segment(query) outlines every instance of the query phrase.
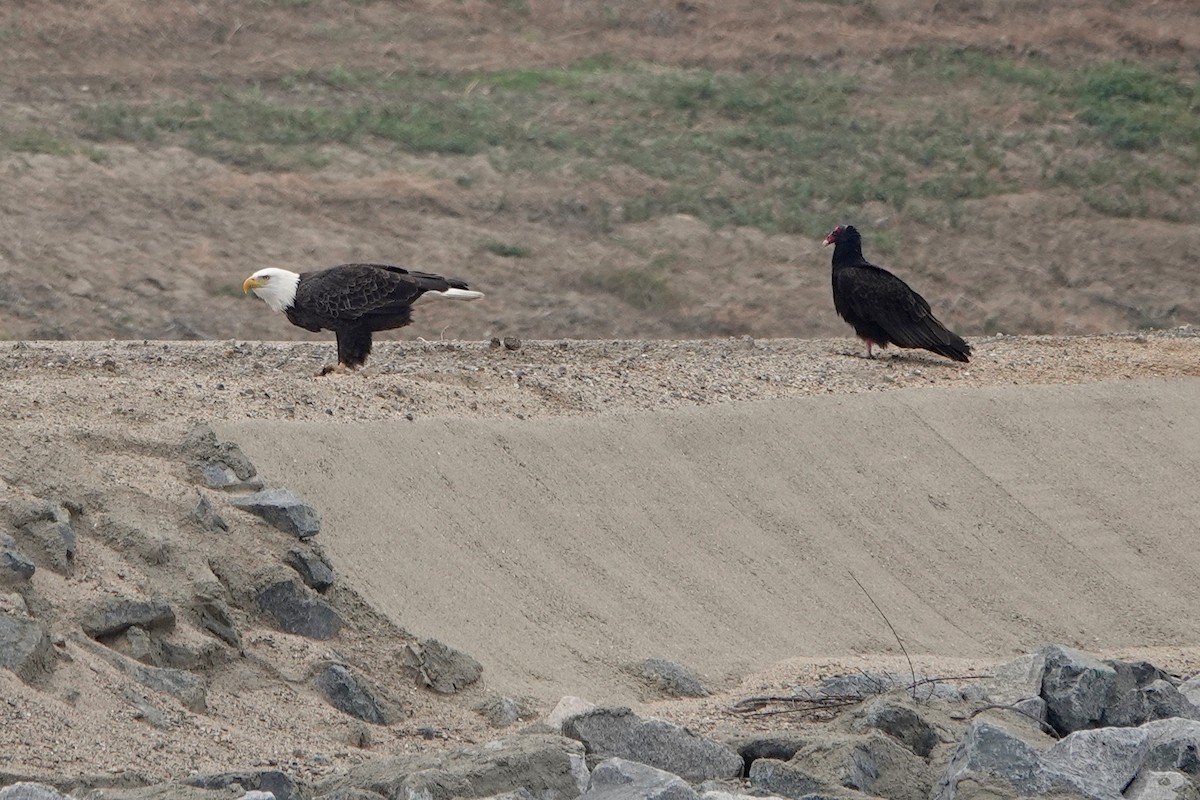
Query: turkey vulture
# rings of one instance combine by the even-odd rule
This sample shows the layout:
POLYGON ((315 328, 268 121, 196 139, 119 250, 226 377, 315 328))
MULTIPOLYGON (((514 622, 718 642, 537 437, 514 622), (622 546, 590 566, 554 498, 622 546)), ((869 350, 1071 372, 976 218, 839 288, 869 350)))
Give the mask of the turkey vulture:
POLYGON ((867 343, 867 357, 873 357, 872 348, 875 344, 882 348, 892 344, 902 348, 921 348, 960 362, 968 362, 971 348, 966 341, 949 330, 933 316, 929 303, 902 280, 886 270, 868 262, 862 254, 860 233, 852 226, 839 225, 826 236, 823 245, 835 244, 832 260, 832 280, 834 304, 838 314, 855 329, 856 334, 867 343))

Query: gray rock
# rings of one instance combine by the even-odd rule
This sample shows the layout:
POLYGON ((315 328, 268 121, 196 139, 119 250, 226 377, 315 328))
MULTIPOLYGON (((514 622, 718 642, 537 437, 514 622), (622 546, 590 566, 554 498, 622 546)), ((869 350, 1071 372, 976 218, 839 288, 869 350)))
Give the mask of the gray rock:
POLYGON ((1200 707, 1187 698, 1171 681, 1164 679, 1157 679, 1139 690, 1146 703, 1146 722, 1177 717, 1195 720, 1200 720, 1200 707))
POLYGON ((1165 682, 1166 673, 1146 661, 1133 661, 1107 660, 1106 664, 1113 668, 1116 677, 1107 697, 1101 723, 1105 726, 1137 726, 1149 721, 1179 715, 1189 704, 1173 685, 1165 682), (1159 687, 1152 691, 1148 687, 1157 683, 1159 687))
POLYGON ((233 620, 230 612, 224 601, 216 597, 203 595, 196 598, 193 608, 199 619, 201 626, 220 639, 241 651, 240 635, 233 620))
POLYGON ((440 693, 449 694, 454 693, 477 681, 482 676, 482 665, 472 657, 433 639, 426 639, 416 643, 409 643, 405 655, 408 666, 415 670, 420 683, 440 693))
POLYGON ((146 698, 131 687, 127 687, 122 695, 136 710, 133 718, 141 720, 158 729, 166 729, 170 727, 170 723, 163 712, 146 698))
POLYGON ((133 660, 98 643, 83 638, 81 641, 119 670, 140 684, 150 689, 176 698, 189 710, 199 712, 207 710, 206 689, 203 681, 195 674, 182 670, 149 666, 133 660))
POLYGON ((135 625, 147 629, 169 629, 175 625, 175 613, 166 601, 159 599, 140 600, 112 599, 95 604, 83 617, 81 625, 85 633, 95 639, 100 639, 120 633, 130 627, 135 625))
POLYGON ((1139 775, 1124 793, 1125 800, 1200 800, 1200 789, 1184 774, 1171 771, 1146 771, 1139 775))
POLYGON ((199 467, 201 479, 208 488, 226 491, 257 491, 263 488, 264 484, 261 479, 254 477, 247 479, 239 478, 236 472, 226 464, 219 462, 209 462, 203 464, 199 467))
POLYGON ((1044 651, 1024 655, 993 668, 990 677, 983 679, 975 684, 982 692, 986 701, 999 705, 1012 705, 1033 698, 1040 698, 1046 662, 1044 651))
POLYGON ((0 588, 13 588, 23 586, 29 583, 36 570, 35 563, 21 552, 15 540, 10 534, 0 531, 0 588))
POLYGON ((70 800, 70 797, 49 786, 43 784, 30 782, 18 782, 0 789, 0 800, 70 800))
POLYGON ((862 732, 871 729, 879 730, 895 739, 915 754, 923 758, 928 757, 939 742, 939 736, 934 726, 924 719, 917 710, 907 703, 888 698, 880 698, 870 703, 855 715, 851 723, 851 731, 862 732))
POLYGON ((557 733, 562 733, 564 722, 577 715, 596 708, 595 704, 581 698, 567 695, 561 698, 552 710, 548 713, 544 719, 545 724, 557 733))
POLYGON ((1135 777, 1150 751, 1150 734, 1141 728, 1114 728, 1110 727, 1076 732, 1057 742, 1042 754, 1041 762, 1044 768, 1068 776, 1070 784, 1086 794, 1101 797, 1109 796, 1118 797, 1135 777))
POLYGON ((696 735, 681 727, 662 720, 643 720, 625 707, 602 707, 578 715, 565 722, 563 728, 565 734, 584 743, 590 763, 595 764, 612 757, 637 761, 675 774, 690 782, 697 782, 709 779, 739 777, 743 768, 743 759, 726 745, 696 735))
POLYGON ((1149 722, 1139 728, 1149 736, 1150 749, 1144 767, 1153 770, 1171 770, 1181 772, 1194 777, 1200 777, 1200 722, 1194 720, 1174 718, 1149 722))
POLYGON ((539 800, 574 800, 586 790, 589 780, 580 743, 559 736, 528 734, 493 741, 484 745, 443 752, 410 753, 388 758, 373 759, 319 785, 316 794, 321 796, 351 789, 373 792, 388 798, 421 798, 425 800, 444 800, 485 797, 521 790, 529 791, 539 800))
POLYGON ((1136 762, 1144 757, 1150 736, 1135 729, 1101 729, 1084 731, 1073 741, 1068 737, 1047 748, 1042 741, 1031 742, 992 720, 977 719, 970 724, 942 778, 933 792, 933 800, 962 800, 966 798, 995 798, 1053 796, 1057 798, 1085 798, 1089 800, 1121 800, 1121 791, 1137 770, 1136 762), (1114 763, 1101 765, 1099 760, 1111 758, 1114 763))
POLYGON ((892 738, 881 733, 874 732, 867 735, 841 740, 825 741, 814 744, 797 753, 790 762, 821 781, 823 788, 840 786, 891 800, 925 800, 929 797, 933 782, 933 775, 924 760, 892 738))
POLYGON ((228 531, 228 525, 222 517, 213 507, 211 502, 205 494, 201 493, 198 498, 198 502, 192 513, 193 518, 206 530, 213 531, 228 531))
POLYGON ((73 567, 76 551, 76 536, 68 520, 39 520, 27 523, 17 530, 22 543, 32 555, 35 561, 58 574, 69 575, 73 567))
POLYGON ((1117 674, 1114 668, 1084 653, 1059 645, 1048 645, 1039 651, 1046 657, 1041 695, 1047 704, 1048 722, 1062 735, 1081 730, 1098 727, 1103 719, 1109 698, 1116 686, 1117 674))
POLYGON ((1197 675, 1182 683, 1178 688, 1185 698, 1195 705, 1200 706, 1200 675, 1197 675))
POLYGON ((204 789, 215 790, 237 788, 247 792, 269 792, 278 800, 301 800, 304 796, 296 782, 285 773, 277 770, 261 770, 257 771, 234 772, 196 776, 187 779, 185 784, 204 789))
POLYGON ((260 588, 254 597, 257 605, 280 630, 319 640, 326 640, 336 636, 342 625, 342 619, 335 609, 323 600, 309 596, 306 588, 294 580, 274 580, 260 588))
POLYGON ((320 516, 316 509, 310 505, 299 495, 287 489, 270 488, 249 495, 231 498, 231 503, 235 506, 255 514, 273 526, 302 540, 312 537, 320 532, 320 516))
POLYGON ((895 689, 909 686, 913 680, 912 676, 892 673, 862 672, 831 677, 822 682, 817 691, 820 695, 843 697, 858 697, 863 698, 883 694, 895 689))
POLYGON ((42 622, 0 613, 0 667, 12 671, 25 683, 36 685, 53 671, 54 658, 53 649, 48 629, 42 622))
POLYGON ((154 666, 163 666, 160 649, 145 629, 135 625, 130 627, 123 632, 106 643, 111 647, 121 653, 142 663, 154 666))
POLYGON ((234 473, 238 480, 247 481, 256 475, 257 471, 253 464, 244 454, 236 443, 220 442, 208 423, 198 423, 186 434, 182 443, 182 449, 189 462, 198 471, 203 472, 204 468, 211 464, 222 465, 234 473))
POLYGON ((799 765, 772 758, 761 758, 753 762, 750 766, 748 774, 750 784, 756 791, 773 793, 789 798, 802 798, 822 789, 822 782, 799 765))
POLYGON ((693 671, 678 663, 660 658, 648 658, 631 666, 630 671, 667 695, 678 697, 704 697, 710 694, 693 671))
POLYGON ((960 783, 978 786, 996 787, 995 796, 1001 798, 1013 796, 1013 792, 1021 792, 1023 796, 1033 796, 1044 793, 1052 784, 1039 775, 1040 759, 1042 749, 991 720, 976 719, 969 725, 933 794, 934 800, 954 800, 963 796, 958 790, 960 783))
POLYGON ((500 695, 491 695, 486 700, 476 707, 476 711, 494 727, 502 728, 510 726, 529 716, 530 712, 525 708, 521 702, 511 697, 500 695))
POLYGON ((587 790, 578 800, 698 800, 699 796, 689 784, 676 775, 644 764, 619 758, 610 758, 598 764, 592 772, 587 790))
POLYGON ((322 593, 335 583, 335 575, 331 565, 323 556, 313 551, 297 547, 289 549, 284 559, 286 564, 296 571, 303 582, 312 589, 322 593))
POLYGON ((343 713, 376 725, 388 725, 390 720, 385 704, 378 699, 375 692, 365 680, 342 664, 330 664, 317 674, 314 682, 329 703, 343 713))

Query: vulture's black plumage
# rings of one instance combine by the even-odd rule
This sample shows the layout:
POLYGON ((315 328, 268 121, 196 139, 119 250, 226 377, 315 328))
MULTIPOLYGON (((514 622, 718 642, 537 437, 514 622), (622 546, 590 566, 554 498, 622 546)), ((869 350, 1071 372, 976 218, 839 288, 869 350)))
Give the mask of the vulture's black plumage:
POLYGON ((410 323, 412 304, 424 299, 437 297, 470 301, 483 296, 481 292, 470 290, 464 281, 383 264, 345 264, 303 274, 276 268, 266 268, 253 273, 243 284, 244 292, 252 291, 276 311, 282 311, 293 324, 311 331, 331 330, 336 334, 339 366, 350 368, 361 366, 371 351, 373 332, 400 328, 410 323))
POLYGON ((869 263, 862 254, 860 233, 852 226, 837 226, 824 240, 824 245, 835 244, 832 259, 832 278, 834 305, 837 313, 853 327, 857 335, 866 342, 868 358, 872 356, 872 345, 887 347, 890 343, 902 348, 921 348, 960 362, 968 362, 971 348, 966 341, 946 328, 932 313, 929 303, 902 280, 887 270, 869 263))

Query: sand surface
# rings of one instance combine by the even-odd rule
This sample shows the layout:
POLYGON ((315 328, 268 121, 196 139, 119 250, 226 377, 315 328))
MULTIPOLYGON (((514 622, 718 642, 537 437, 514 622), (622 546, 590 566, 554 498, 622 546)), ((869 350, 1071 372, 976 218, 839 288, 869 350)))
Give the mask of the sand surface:
POLYGON ((977 358, 966 367, 919 355, 866 360, 851 340, 531 341, 512 351, 483 342, 383 343, 363 374, 312 377, 332 355, 332 343, 18 342, 3 347, 0 475, 10 491, 76 500, 86 509, 78 573, 65 579, 40 570, 34 584, 64 660, 51 684, 33 691, 6 674, 1 774, 128 774, 131 781, 258 764, 279 764, 315 776, 384 753, 488 740, 497 733, 470 709, 491 692, 523 697, 541 714, 563 693, 622 703, 708 731, 746 724, 726 714, 732 700, 857 668, 906 668, 895 639, 851 574, 885 611, 922 671, 957 675, 1053 640, 1104 655, 1141 655, 1186 675, 1200 665, 1200 628, 1194 616, 1200 565, 1193 543, 1200 507, 1191 479, 1200 467, 1200 337, 1181 331, 1074 338, 1006 337, 977 341, 977 358), (325 515, 321 540, 346 590, 366 600, 357 630, 335 643, 315 643, 269 630, 243 615, 248 658, 212 673, 207 714, 188 714, 167 698, 150 697, 169 714, 167 730, 150 728, 120 699, 118 679, 79 638, 77 611, 97 595, 165 593, 210 558, 268 559, 287 543, 216 498, 233 527, 224 539, 190 530, 183 523, 197 496, 178 463, 178 442, 194 420, 205 420, 246 449, 268 482, 302 491, 325 515), (406 705, 406 721, 368 736, 321 702, 307 685, 310 666, 333 652, 348 660, 406 705), (438 638, 483 662, 484 681, 462 697, 441 698, 415 688, 394 669, 402 636, 438 638), (696 669, 718 694, 706 700, 661 701, 621 670, 624 663, 649 656, 671 657, 696 669), (165 565, 132 555, 157 519, 170 545, 165 565), (430 724, 442 734, 428 741, 417 730, 430 724))

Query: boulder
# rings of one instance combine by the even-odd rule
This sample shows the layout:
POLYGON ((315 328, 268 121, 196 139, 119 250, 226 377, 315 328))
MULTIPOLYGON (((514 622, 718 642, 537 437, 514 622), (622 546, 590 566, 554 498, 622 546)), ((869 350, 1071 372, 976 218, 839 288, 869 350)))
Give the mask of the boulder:
POLYGON ((927 758, 940 741, 937 730, 908 702, 890 698, 881 698, 871 702, 855 714, 851 722, 851 731, 860 732, 875 729, 887 734, 921 758, 927 758))
POLYGON ((934 800, 961 800, 971 796, 988 797, 984 792, 959 792, 960 784, 977 789, 984 788, 994 792, 995 798, 1005 798, 1017 796, 1032 797, 1046 792, 1057 785, 1052 776, 1045 775, 1041 770, 1041 752, 1047 747, 1043 741, 1031 742, 995 721, 977 718, 970 723, 942 777, 935 788, 932 796, 934 800))
POLYGON ((331 565, 324 556, 309 549, 296 547, 289 549, 285 557, 285 563, 297 572, 303 583, 309 587, 319 592, 323 592, 335 583, 335 575, 331 565))
POLYGON ((18 535, 22 543, 36 562, 59 574, 69 575, 73 567, 76 553, 76 535, 69 521, 69 514, 64 510, 60 518, 35 520, 18 528, 18 535))
POLYGON ((822 782, 799 765, 786 761, 770 758, 759 758, 751 764, 748 773, 749 783, 756 792, 773 793, 789 798, 802 798, 820 790, 822 786, 822 782))
POLYGON ((230 502, 235 506, 258 516, 271 525, 302 540, 312 537, 320 531, 320 516, 316 509, 305 501, 301 496, 290 490, 281 488, 271 488, 243 496, 233 497, 230 502))
POLYGON ((476 711, 493 727, 502 728, 513 725, 532 715, 517 699, 502 695, 492 694, 476 707, 476 711))
POLYGON ((240 636, 228 607, 224 601, 218 597, 205 593, 201 593, 196 598, 192 607, 199 620, 201 627, 231 646, 241 650, 240 636))
POLYGON ((543 720, 547 725, 558 733, 562 732, 564 723, 573 717, 577 715, 596 708, 595 704, 575 696, 563 696, 543 720))
POLYGON ((1071 784, 1089 795, 1119 797, 1134 778, 1149 754, 1151 737, 1148 732, 1140 728, 1122 728, 1110 727, 1075 732, 1055 743, 1042 754, 1041 763, 1046 771, 1056 771, 1069 778, 1071 784))
POLYGON ((35 563, 22 553, 13 537, 4 531, 0 531, 0 588, 15 588, 23 586, 29 583, 36 570, 35 563))
POLYGON ((1174 770, 1200 779, 1200 721, 1178 718, 1153 721, 1140 727, 1149 736, 1149 752, 1146 759, 1145 768, 1153 770, 1174 770))
POLYGON ((565 735, 583 742, 591 765, 614 757, 641 762, 677 775, 692 783, 714 778, 731 778, 741 776, 744 761, 735 751, 723 744, 699 736, 677 725, 661 720, 643 720, 626 707, 601 707, 575 716, 565 722, 563 728, 565 735))
POLYGON ((269 792, 277 800, 300 800, 305 797, 297 783, 285 773, 278 770, 259 770, 257 771, 233 772, 194 776, 186 780, 187 785, 209 790, 222 790, 232 788, 238 788, 246 792, 269 792))
POLYGON ((1169 771, 1146 771, 1138 776, 1124 794, 1125 800, 1200 800, 1200 788, 1182 773, 1169 771))
POLYGON ((1168 675, 1164 671, 1145 661, 1130 661, 1111 660, 1104 662, 1114 669, 1115 680, 1107 698, 1101 724, 1108 726, 1137 726, 1153 720, 1179 716, 1194 718, 1200 717, 1200 708, 1196 708, 1168 679, 1168 675))
POLYGON ((988 677, 971 685, 980 691, 984 700, 997 705, 1012 705, 1034 698, 1040 699, 1044 674, 1046 666, 1046 657, 1044 651, 1024 655, 991 669, 988 677))
POLYGON ((795 755, 789 763, 819 780, 825 789, 839 786, 891 800, 928 800, 934 780, 933 774, 924 760, 890 736, 877 732, 839 740, 824 740, 806 747, 795 755))
POLYGON ((342 619, 335 609, 323 600, 309 596, 307 589, 293 579, 274 579, 260 587, 255 595, 255 604, 280 630, 319 640, 326 640, 335 637, 342 626, 342 619))
POLYGON ((693 671, 685 666, 662 658, 648 658, 629 666, 628 671, 663 693, 673 697, 704 697, 710 694, 693 671))
POLYGON ((344 665, 335 663, 328 665, 318 673, 314 680, 315 684, 327 701, 341 712, 370 723, 378 725, 387 725, 391 720, 386 706, 379 698, 371 686, 360 676, 344 665))
POLYGON ((72 800, 69 796, 62 793, 52 787, 40 783, 28 782, 18 782, 0 789, 0 800, 72 800))
POLYGON ((146 665, 125 656, 91 640, 85 639, 80 641, 97 653, 121 672, 145 687, 176 698, 187 708, 192 711, 201 712, 207 709, 207 695, 205 683, 196 675, 188 671, 170 668, 160 668, 146 665))
POLYGON ((147 629, 169 629, 175 625, 175 613, 166 601, 159 599, 138 600, 124 599, 110 599, 96 604, 86 612, 81 620, 81 626, 86 634, 95 639, 100 639, 118 634, 133 626, 137 626, 147 629))
POLYGON ((482 676, 482 665, 470 656, 433 639, 427 639, 417 643, 410 643, 405 652, 406 665, 415 670, 420 684, 442 694, 452 694, 477 681, 482 676))
POLYGON ((1152 735, 1142 728, 1109 728, 1080 731, 1048 746, 1045 739, 1029 740, 994 720, 976 719, 969 726, 933 795, 934 800, 963 800, 967 798, 995 798, 1052 796, 1056 798, 1085 798, 1089 800, 1121 800, 1123 791, 1133 779, 1151 751, 1152 735))
POLYGON ((587 789, 588 772, 584 763, 583 747, 577 742, 560 736, 529 734, 496 740, 483 745, 445 752, 411 753, 369 761, 319 785, 315 794, 322 797, 353 789, 370 792, 390 798, 398 797, 449 800, 453 798, 484 798, 525 789, 540 800, 574 800, 587 789))
MULTIPOLYGON (((236 443, 220 441, 208 423, 197 423, 186 434, 182 443, 182 449, 189 463, 208 482, 208 475, 204 473, 207 467, 222 468, 233 474, 238 481, 248 481, 257 474, 256 468, 236 443)), ((217 485, 212 488, 222 488, 217 485)))
POLYGON ((1079 651, 1059 645, 1048 645, 1040 650, 1045 659, 1041 696, 1047 704, 1048 723, 1061 735, 1101 726, 1109 699, 1117 684, 1117 672, 1113 667, 1079 651))
POLYGON ((228 531, 228 525, 213 506, 207 495, 200 492, 197 503, 191 515, 206 531, 228 531))
POLYGON ((676 775, 644 764, 619 758, 610 758, 598 764, 592 772, 587 790, 578 800, 699 800, 699 795, 689 784, 676 775))
POLYGON ((36 684, 51 674, 54 663, 54 654, 49 632, 45 624, 37 620, 6 614, 0 614, 0 667, 12 671, 25 683, 36 684))

